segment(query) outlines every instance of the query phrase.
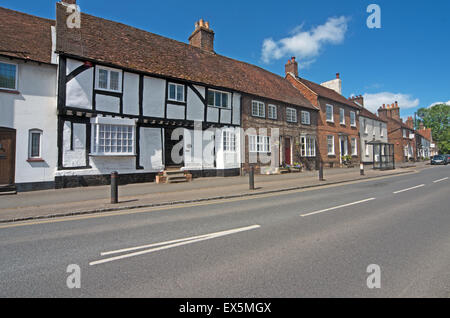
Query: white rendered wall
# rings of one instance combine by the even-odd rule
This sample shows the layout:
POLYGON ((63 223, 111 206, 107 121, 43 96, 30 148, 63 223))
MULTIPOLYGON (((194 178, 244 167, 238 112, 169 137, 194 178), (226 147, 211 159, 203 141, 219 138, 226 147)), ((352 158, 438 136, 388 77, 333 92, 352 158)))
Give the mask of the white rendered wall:
POLYGON ((71 148, 71 138, 72 134, 71 129, 71 123, 69 121, 64 122, 63 135, 63 166, 67 168, 72 167, 86 167, 86 150, 85 146, 86 136, 86 124, 73 123, 73 151, 71 148))
POLYGON ((124 76, 123 99, 123 110, 124 114, 139 115, 139 75, 130 73, 124 72, 124 76))
POLYGON ((381 141, 387 143, 388 141, 387 131, 387 127, 386 123, 362 116, 361 115, 359 120, 360 124, 360 148, 361 158, 362 162, 373 162, 373 146, 369 144, 368 150, 369 150, 367 154, 366 150, 366 142, 370 142, 374 140, 381 141), (365 130, 364 125, 364 120, 366 120, 367 130, 365 130), (382 126, 382 132, 381 134, 380 127, 380 122, 382 126))
MULTIPOLYGON (((66 105, 70 107, 82 108, 87 109, 92 109, 93 84, 94 76, 94 68, 92 67, 78 75, 71 80, 67 83, 66 98, 66 105)), ((66 75, 68 75, 74 70, 85 63, 71 59, 67 59, 66 70, 66 75)))
MULTIPOLYGON (((188 87, 187 102, 187 115, 186 113, 187 118, 185 119, 189 120, 200 121, 204 121, 204 105, 200 98, 199 97, 192 89, 188 87)), ((194 87, 198 90, 202 97, 204 97, 205 93, 205 88, 197 86, 194 87)))
POLYGON ((158 117, 163 118, 164 116, 165 101, 166 81, 161 79, 154 78, 148 77, 144 77, 143 102, 143 115, 151 117, 158 117))
POLYGON ((57 117, 56 113, 57 105, 56 91, 57 83, 57 69, 56 65, 51 65, 39 64, 32 62, 25 63, 19 60, 0 59, 0 61, 18 64, 18 88, 19 94, 0 93, 0 126, 16 129, 16 164, 15 183, 23 183, 53 181, 57 162, 57 117), (38 129, 43 131, 41 145, 41 150, 43 162, 28 162, 29 132, 30 129, 38 129))
POLYGON ((149 170, 163 170, 164 166, 162 161, 163 157, 162 138, 161 136, 162 132, 161 128, 149 128, 143 127, 140 131, 140 164, 144 169, 149 170))
POLYGON ((120 98, 114 96, 110 96, 106 95, 96 94, 96 110, 101 111, 117 113, 121 112, 120 111, 120 98))

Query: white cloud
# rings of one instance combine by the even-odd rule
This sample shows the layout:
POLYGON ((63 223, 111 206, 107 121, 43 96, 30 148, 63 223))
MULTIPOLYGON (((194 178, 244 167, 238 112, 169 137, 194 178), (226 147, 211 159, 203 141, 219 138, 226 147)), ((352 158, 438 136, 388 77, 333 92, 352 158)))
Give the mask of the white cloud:
POLYGON ((262 59, 265 63, 269 63, 272 60, 276 60, 288 56, 296 56, 300 61, 301 67, 306 67, 315 61, 315 57, 320 53, 322 46, 328 43, 333 44, 338 44, 342 43, 345 37, 345 34, 348 28, 347 23, 349 18, 343 16, 337 17, 329 18, 325 24, 317 26, 307 31, 303 31, 303 25, 298 26, 291 32, 292 36, 281 39, 276 41, 271 38, 264 39, 262 50, 262 59))
POLYGON ((448 102, 437 102, 432 104, 427 108, 430 108, 436 105, 442 104, 449 105, 450 105, 450 101, 446 101, 448 102))
POLYGON ((376 113, 379 108, 384 104, 391 104, 397 101, 400 108, 403 109, 414 108, 418 106, 420 102, 418 98, 413 98, 411 95, 405 94, 385 92, 373 94, 364 94, 364 106, 371 111, 376 113))

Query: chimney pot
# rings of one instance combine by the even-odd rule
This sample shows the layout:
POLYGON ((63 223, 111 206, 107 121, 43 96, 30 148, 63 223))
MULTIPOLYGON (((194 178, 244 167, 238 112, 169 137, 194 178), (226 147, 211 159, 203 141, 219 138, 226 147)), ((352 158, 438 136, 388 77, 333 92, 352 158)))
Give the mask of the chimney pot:
POLYGON ((288 73, 291 73, 295 75, 295 77, 298 77, 298 62, 296 61, 296 57, 291 57, 291 58, 287 63, 285 66, 285 75, 287 76, 288 73))
POLYGON ((336 78, 339 79, 340 77, 340 73, 336 73, 336 78))
POLYGON ((214 32, 210 28, 209 22, 206 22, 202 19, 201 19, 195 23, 195 29, 189 38, 189 44, 195 47, 197 47, 207 51, 214 52, 214 32))

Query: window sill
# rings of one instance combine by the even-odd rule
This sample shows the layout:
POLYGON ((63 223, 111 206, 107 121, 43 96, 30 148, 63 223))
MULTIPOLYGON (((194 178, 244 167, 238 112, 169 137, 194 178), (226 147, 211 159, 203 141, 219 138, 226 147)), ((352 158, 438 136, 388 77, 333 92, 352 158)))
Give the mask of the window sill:
POLYGON ((36 162, 44 162, 46 161, 41 158, 30 158, 26 160, 28 161, 26 162, 31 162, 29 163, 36 162))
POLYGON ((136 154, 100 154, 92 153, 94 154, 89 154, 90 157, 136 157, 136 154))
POLYGON ((20 92, 16 90, 14 90, 4 89, 0 88, 0 93, 7 93, 9 94, 20 95, 20 92))

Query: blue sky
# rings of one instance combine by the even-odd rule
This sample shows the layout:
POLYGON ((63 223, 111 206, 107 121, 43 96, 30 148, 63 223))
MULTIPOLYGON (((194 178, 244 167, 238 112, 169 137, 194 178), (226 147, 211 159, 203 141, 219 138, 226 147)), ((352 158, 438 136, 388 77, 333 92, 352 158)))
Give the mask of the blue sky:
MULTIPOLYGON (((351 0, 293 1, 203 1, 93 0, 77 0, 83 12, 124 23, 177 40, 185 42, 193 30, 195 21, 201 18, 208 20, 216 34, 215 49, 220 54, 257 65, 284 76, 284 65, 290 56, 296 56, 301 65, 300 76, 319 83, 335 78, 335 74, 339 72, 343 81, 343 93, 347 98, 352 94, 365 95, 368 108, 372 110, 383 103, 400 102, 402 118, 412 115, 418 107, 427 107, 436 102, 450 102, 450 0, 418 1, 351 0), (365 23, 369 15, 366 10, 370 3, 378 4, 381 9, 381 29, 369 29, 365 23)), ((1 0, 0 6, 48 18, 54 18, 56 1, 50 0, 1 0)))

